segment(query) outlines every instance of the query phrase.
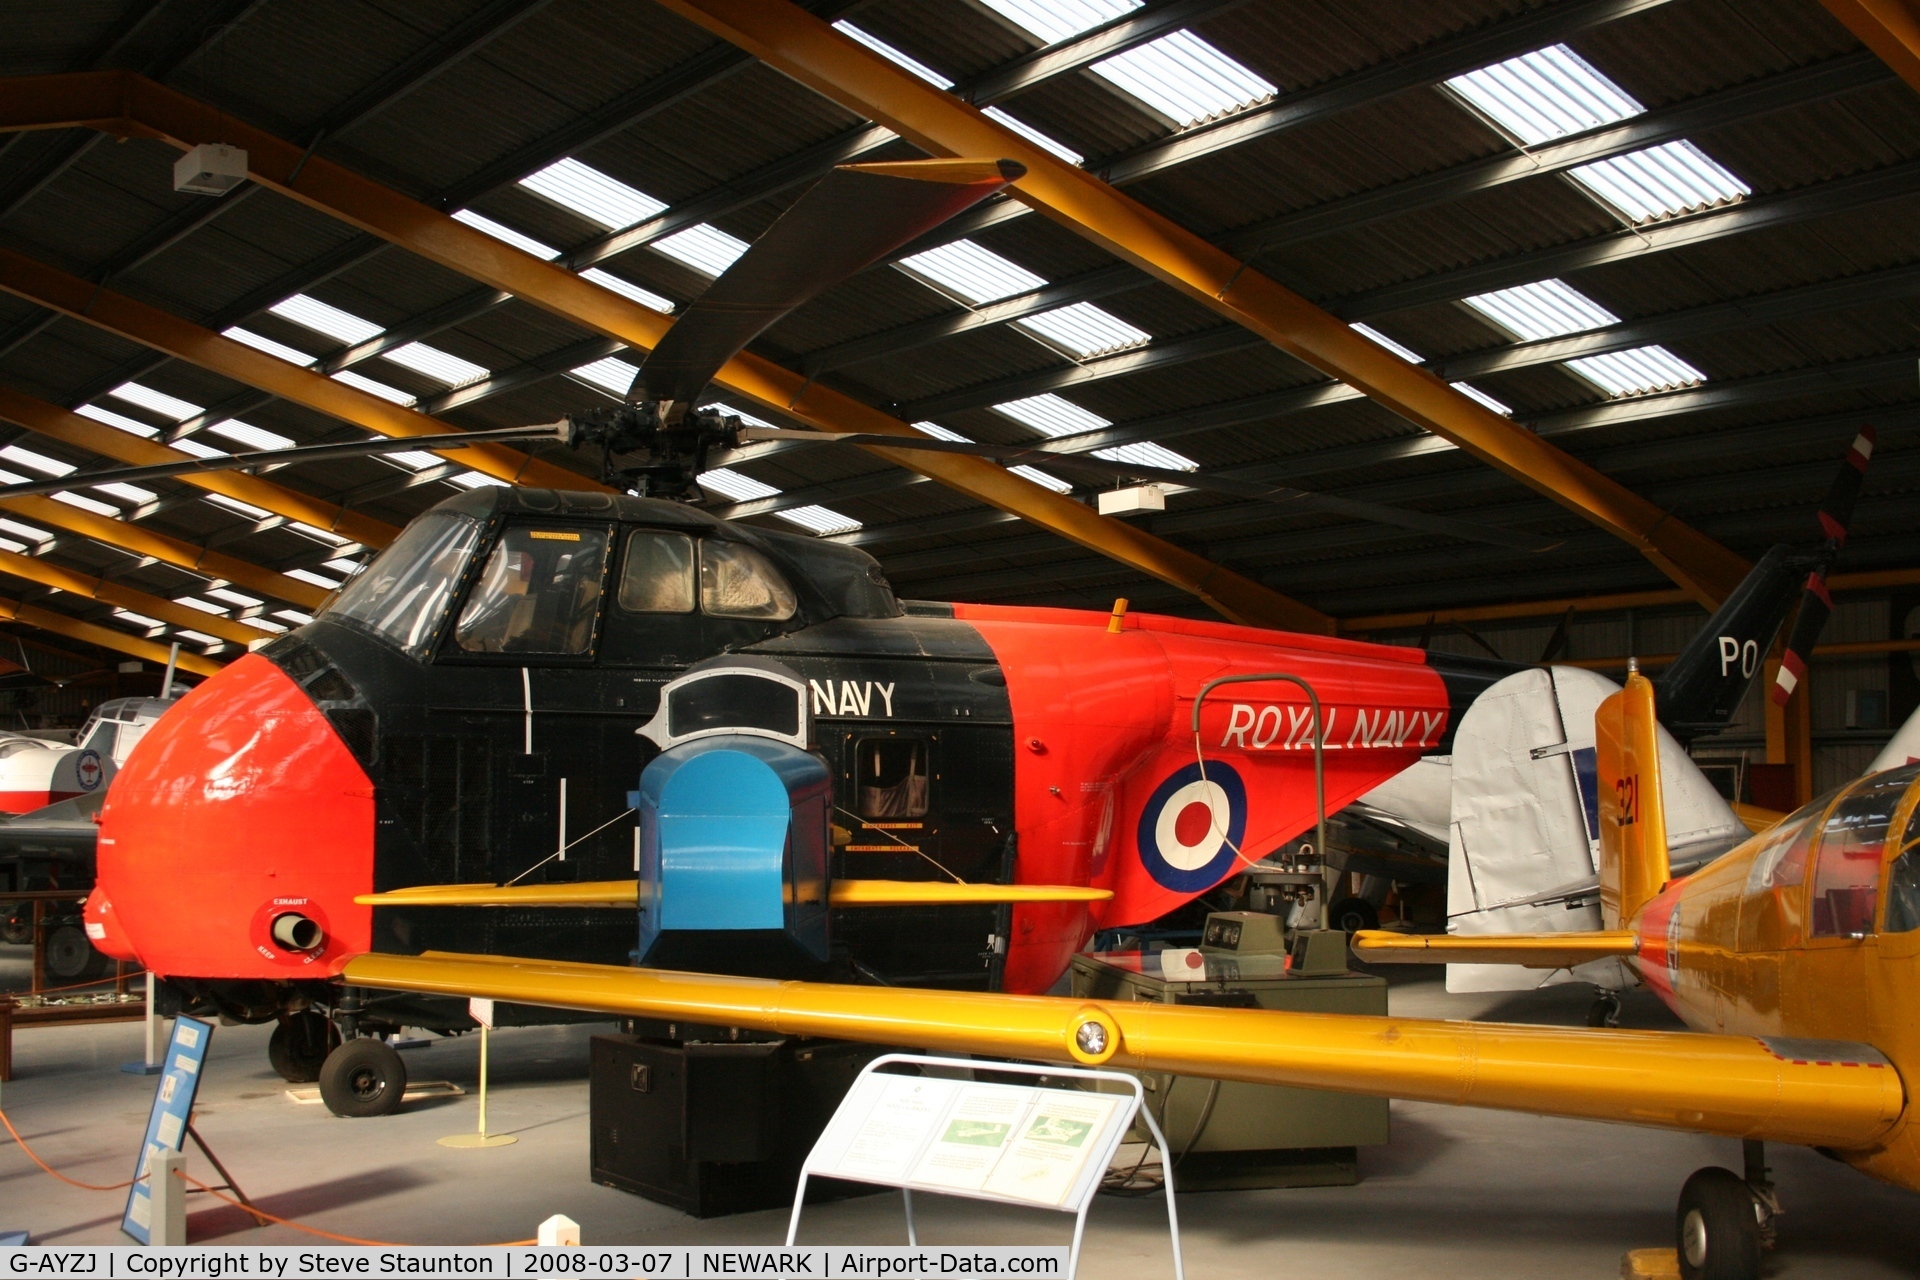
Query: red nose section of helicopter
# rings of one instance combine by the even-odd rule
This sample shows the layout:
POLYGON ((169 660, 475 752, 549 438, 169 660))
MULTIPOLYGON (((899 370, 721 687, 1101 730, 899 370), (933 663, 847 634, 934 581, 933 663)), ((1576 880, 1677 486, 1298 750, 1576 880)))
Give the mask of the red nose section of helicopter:
POLYGON ((139 958, 159 974, 203 978, 301 979, 333 976, 350 957, 370 949, 371 910, 351 900, 373 889, 374 804, 372 783, 321 711, 292 680, 266 658, 249 654, 192 692, 148 733, 116 778, 102 815, 98 849, 98 896, 112 904, 118 928, 139 958))

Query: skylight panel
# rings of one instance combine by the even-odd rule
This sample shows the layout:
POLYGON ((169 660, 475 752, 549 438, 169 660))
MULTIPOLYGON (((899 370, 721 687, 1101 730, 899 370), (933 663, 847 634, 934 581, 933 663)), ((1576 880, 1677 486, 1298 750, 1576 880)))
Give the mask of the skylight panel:
POLYGON ((781 490, 728 468, 716 468, 700 474, 697 479, 700 484, 736 502, 750 501, 779 495, 781 490))
POLYGON ((1494 412, 1503 416, 1511 416, 1512 408, 1463 381, 1451 383, 1452 388, 1494 412))
POLYGON ((469 490, 484 487, 505 487, 507 482, 476 471, 468 471, 449 478, 449 483, 469 490))
POLYGON ((1465 304, 1487 317, 1522 341, 1534 341, 1591 330, 1620 322, 1618 316, 1557 278, 1463 299, 1465 304))
POLYGON ((1078 166, 1083 163, 1083 155, 1013 116, 997 106, 989 106, 984 109, 983 113, 1013 132, 1071 164, 1078 166))
MULTIPOLYGON (((1054 492, 1063 494, 1072 492, 1071 485, 1032 466, 1022 464, 1008 467, 1009 471, 1054 492)), ((921 421, 913 424, 915 428, 934 438, 952 442, 973 443, 970 438, 931 421, 921 421)))
POLYGON ((0 548, 17 554, 26 554, 30 551, 26 544, 15 541, 9 538, 0 537, 0 548))
POLYGON ((897 265, 904 270, 948 292, 969 304, 978 304, 1033 291, 1047 284, 1047 280, 995 252, 967 239, 961 239, 903 259, 897 265))
POLYGON ((55 535, 51 532, 7 518, 0 517, 0 529, 35 543, 44 543, 54 541, 55 535))
POLYGON ((335 546, 342 545, 348 540, 328 531, 296 521, 290 521, 286 527, 312 539, 335 546))
POLYGON ((1143 345, 1151 341, 1152 335, 1090 303, 1082 302, 1026 318, 1016 322, 1017 327, 1032 331, 1064 348, 1076 357, 1085 358, 1114 353, 1143 345))
POLYGON ((1275 95, 1277 87, 1191 32, 1182 30, 1092 65, 1089 69, 1172 119, 1178 125, 1187 126, 1243 108, 1275 95))
POLYGON ((639 367, 614 357, 607 357, 600 360, 571 369, 571 375, 603 389, 618 397, 625 397, 639 371, 639 367))
POLYGON ((648 247, 710 276, 719 275, 749 248, 748 243, 708 224, 700 224, 651 243, 648 247))
POLYGON ((653 216, 668 207, 665 203, 577 160, 567 158, 559 161, 521 180, 519 184, 550 201, 608 229, 618 229, 630 226, 653 216))
POLYGON ((1704 382, 1707 376, 1660 345, 1656 345, 1567 361, 1565 365, 1613 396, 1627 396, 1679 389, 1704 382))
POLYGON ((110 483, 92 486, 95 490, 137 505, 153 501, 159 496, 156 492, 138 486, 120 482, 110 483))
POLYGON ((363 376, 350 370, 344 370, 330 375, 333 379, 393 403, 411 407, 416 401, 416 397, 399 389, 363 376))
POLYGON ((1045 44, 1056 43, 1140 8, 1142 0, 982 0, 986 6, 1012 21, 1045 44))
POLYGON ((329 568, 345 576, 351 576, 359 572, 364 567, 361 561, 344 557, 331 560, 325 562, 323 567, 329 568))
POLYGON ((1413 364, 1420 364, 1424 362, 1424 358, 1404 345, 1388 337, 1372 327, 1362 323, 1354 323, 1349 326, 1356 332, 1413 364))
POLYGON ((274 622, 263 617, 256 616, 245 619, 247 625, 276 634, 284 634, 289 628, 282 624, 274 622))
POLYGON ((285 576, 316 586, 328 591, 337 590, 341 584, 337 581, 328 577, 305 569, 296 568, 285 570, 285 576))
MULTIPOLYGON (((1555 45, 1452 79, 1447 86, 1525 145, 1533 145, 1641 115, 1646 107, 1564 45, 1555 45)), ((1681 140, 1573 169, 1568 175, 1635 223, 1692 212, 1737 200, 1750 193, 1750 187, 1691 143, 1681 140)))
POLYGON ((641 286, 597 267, 593 267, 580 272, 581 277, 642 305, 666 314, 671 314, 676 307, 672 301, 641 286))
MULTIPOLYGON (((1074 435, 1112 425, 1110 421, 1055 394, 1048 393, 992 406, 998 411, 1051 438, 1074 435)), ((1195 461, 1150 441, 1094 450, 1094 457, 1155 468, 1194 470, 1198 465, 1195 461)))
POLYGON ((223 336, 290 363, 304 367, 313 363, 317 357, 238 326, 233 326, 223 331, 223 336))
POLYGON ((1688 141, 1681 140, 1572 169, 1573 177, 1637 223, 1711 208, 1743 198, 1752 188, 1688 141))
POLYGON ((176 629, 173 634, 181 638, 195 642, 214 650, 222 649, 226 646, 226 642, 216 637, 188 629, 176 629))
POLYGON ((58 477, 66 476, 76 470, 73 465, 16 445, 9 445, 0 449, 0 457, 49 476, 58 477))
POLYGON ((203 501, 249 517, 256 520, 270 518, 273 513, 219 493, 203 494, 203 501))
POLYGON ((229 419, 206 428, 209 432, 245 446, 251 450, 269 451, 292 447, 295 443, 291 438, 236 420, 229 419))
POLYGON ((832 24, 836 30, 898 65, 925 81, 943 90, 952 87, 954 80, 930 68, 876 37, 844 19, 832 24))
POLYGON ((282 609, 274 611, 272 616, 292 622, 298 625, 305 625, 313 621, 313 616, 294 609, 282 609))
POLYGON ((731 405, 720 402, 713 402, 699 407, 704 410, 720 412, 738 417, 745 425, 760 427, 772 427, 774 424, 731 405))
POLYGON ((172 448, 196 457, 207 458, 228 456, 228 452, 208 445, 194 438, 185 437, 169 442, 172 448))
POLYGON ((362 318, 303 294, 295 294, 269 308, 270 313, 348 345, 365 341, 382 333, 384 328, 362 318))
POLYGON ((162 628, 165 624, 160 620, 141 615, 128 610, 120 609, 115 609, 111 615, 115 618, 148 629, 162 628))
POLYGON ((1562 43, 1498 63, 1447 81, 1447 86, 1528 146, 1623 120, 1644 112, 1644 106, 1562 43))
POLYGON ((83 405, 73 411, 80 415, 143 438, 150 438, 158 434, 158 429, 149 425, 93 405, 83 405))
POLYGON ((485 367, 420 342, 412 342, 383 353, 382 358, 453 387, 465 386, 489 377, 492 371, 485 367))
POLYGON ((560 250, 514 230, 471 210, 460 210, 449 215, 454 219, 493 238, 543 260, 551 260, 560 256, 560 250))
POLYGON ((396 452, 373 455, 381 460, 393 463, 404 469, 420 471, 440 464, 443 460, 434 454, 423 450, 407 450, 396 452))
POLYGON ((29 478, 0 468, 0 484, 10 485, 27 483, 29 478))
POLYGON ((119 507, 78 494, 64 491, 48 495, 55 501, 102 516, 117 517, 121 515, 119 507))
POLYGON ((178 422, 199 414, 203 407, 132 382, 128 382, 107 393, 178 422))
POLYGON ((244 607, 255 607, 266 603, 261 599, 252 597, 225 587, 214 587, 206 590, 205 594, 224 601, 229 604, 244 607))
POLYGON ((210 614, 220 616, 228 616, 228 609, 219 605, 189 595, 175 598, 175 602, 193 609, 210 614))
POLYGON ((851 532, 863 527, 861 522, 853 518, 819 505, 808 505, 773 513, 780 518, 822 536, 827 536, 851 532))

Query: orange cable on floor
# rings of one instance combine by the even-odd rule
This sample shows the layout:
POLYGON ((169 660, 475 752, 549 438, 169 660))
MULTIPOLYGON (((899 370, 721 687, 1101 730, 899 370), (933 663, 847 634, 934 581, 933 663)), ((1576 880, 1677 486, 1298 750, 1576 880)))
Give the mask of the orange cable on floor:
POLYGON ((5 1115, 4 1111, 0 1109, 0 1124, 4 1126, 16 1143, 41 1170, 63 1182, 81 1189, 92 1191, 113 1191, 128 1188, 141 1179, 132 1179, 112 1185, 99 1185, 82 1182, 62 1174, 47 1164, 30 1148, 5 1115))

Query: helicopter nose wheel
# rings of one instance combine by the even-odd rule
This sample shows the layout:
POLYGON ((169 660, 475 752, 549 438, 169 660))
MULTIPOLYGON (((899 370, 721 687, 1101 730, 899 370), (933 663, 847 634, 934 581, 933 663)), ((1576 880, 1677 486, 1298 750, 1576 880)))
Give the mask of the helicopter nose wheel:
POLYGON ((1781 1211, 1764 1160, 1764 1144, 1749 1139, 1744 1145, 1746 1178, 1720 1167, 1702 1168, 1690 1176, 1682 1188, 1676 1214, 1676 1250, 1682 1280, 1759 1280, 1762 1254, 1773 1247, 1776 1221, 1781 1211))
POLYGON ((407 1084, 407 1070, 399 1054, 383 1040, 363 1038, 345 1041, 329 1053, 319 1071, 319 1083, 322 1100, 334 1115, 350 1118, 361 1118, 391 1114, 399 1109, 407 1084))
POLYGON ((1587 1025, 1594 1028, 1617 1027, 1620 1021, 1621 1003, 1617 994, 1611 991, 1603 990, 1598 992, 1587 1014, 1587 1025))

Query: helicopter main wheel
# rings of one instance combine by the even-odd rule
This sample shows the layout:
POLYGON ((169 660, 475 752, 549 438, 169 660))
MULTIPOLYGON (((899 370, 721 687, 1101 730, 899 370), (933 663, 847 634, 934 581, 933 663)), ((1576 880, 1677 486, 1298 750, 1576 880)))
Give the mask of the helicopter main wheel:
POLYGON ((1678 1258, 1682 1280, 1758 1280, 1762 1252, 1761 1205, 1746 1182, 1726 1168, 1710 1167, 1697 1170, 1684 1184, 1678 1203, 1676 1227, 1678 1258))
POLYGON ((1341 930, 1349 935, 1362 930, 1373 930, 1379 927, 1378 909, 1365 899, 1357 896, 1349 896, 1333 904, 1329 913, 1330 927, 1341 930))
POLYGON ((1617 994, 1610 991, 1601 991, 1596 996, 1587 1014, 1587 1026, 1595 1028, 1618 1027, 1620 1021, 1621 1003, 1617 994))
POLYGON ((340 1037, 329 1021, 319 1013, 310 1010, 287 1015, 272 1032, 268 1046, 269 1061, 276 1072, 289 1083, 304 1084, 317 1082, 331 1048, 340 1044, 340 1037))
POLYGON ((383 1040, 362 1038, 344 1042, 327 1055, 319 1073, 319 1082, 322 1099, 334 1115, 350 1118, 360 1118, 391 1114, 399 1109, 407 1084, 407 1070, 399 1054, 383 1040))
POLYGON ((99 975, 111 962, 94 949, 83 930, 75 925, 61 925, 48 935, 45 947, 45 961, 48 975, 65 983, 77 983, 99 975))
POLYGON ((0 917, 0 941, 15 945, 31 944, 33 937, 33 922, 30 904, 21 904, 0 917))

